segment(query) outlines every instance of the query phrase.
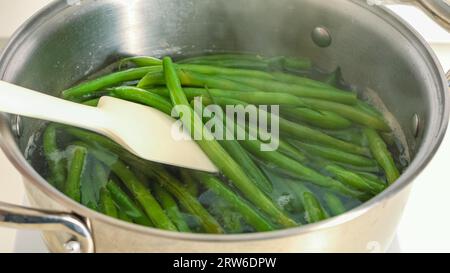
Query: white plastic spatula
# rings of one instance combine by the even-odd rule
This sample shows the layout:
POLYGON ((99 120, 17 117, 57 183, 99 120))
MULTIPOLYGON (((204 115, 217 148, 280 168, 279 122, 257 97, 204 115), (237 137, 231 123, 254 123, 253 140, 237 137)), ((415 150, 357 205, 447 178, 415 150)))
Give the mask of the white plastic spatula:
POLYGON ((88 106, 64 100, 2 81, 0 81, 0 111, 79 127, 93 131, 110 138, 132 153, 147 160, 187 168, 211 172, 219 171, 193 140, 188 135, 182 140, 176 140, 172 134, 172 126, 176 120, 155 109, 138 104, 110 97, 102 97, 97 107, 88 106))

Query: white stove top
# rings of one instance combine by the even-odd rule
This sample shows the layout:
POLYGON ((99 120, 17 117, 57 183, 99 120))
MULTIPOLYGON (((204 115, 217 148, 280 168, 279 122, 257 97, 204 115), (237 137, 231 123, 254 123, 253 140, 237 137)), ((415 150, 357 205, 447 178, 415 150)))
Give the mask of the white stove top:
POLYGON ((41 237, 41 233, 36 231, 18 231, 16 235, 15 241, 13 247, 13 252, 16 253, 47 253, 49 252, 43 241, 41 237))
MULTIPOLYGON (((450 134, 447 134, 441 147, 429 166, 415 181, 411 196, 398 229, 396 238, 388 252, 450 252, 450 219, 447 214, 450 207, 450 200, 448 196, 450 192, 450 182, 448 178, 448 165, 450 161, 450 134)), ((432 46, 446 71, 450 69, 450 35, 438 27, 430 20, 418 11, 411 7, 403 7, 393 6, 392 9, 399 14, 419 31, 432 46)), ((27 231, 17 231, 10 229, 0 228, 0 252, 48 252, 41 239, 39 232, 27 231)), ((0 150, 0 200, 7 202, 19 204, 24 200, 23 187, 20 176, 0 150)), ((4 24, 0 24, 0 45, 0 49, 5 41, 1 37, 5 32, 10 36, 10 32, 1 29, 4 24)), ((14 1, 19 7, 24 5, 30 7, 29 1, 21 0, 14 1)), ((32 1, 36 5, 35 9, 50 1, 46 0, 32 1)), ((0 5, 0 23, 2 17, 3 2, 0 5)), ((26 14, 23 19, 30 15, 26 14)))

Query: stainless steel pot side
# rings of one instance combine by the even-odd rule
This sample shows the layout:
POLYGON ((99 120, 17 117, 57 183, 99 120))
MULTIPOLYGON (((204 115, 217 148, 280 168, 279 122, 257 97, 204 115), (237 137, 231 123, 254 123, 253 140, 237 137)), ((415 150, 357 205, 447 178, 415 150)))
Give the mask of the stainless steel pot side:
POLYGON ((383 7, 368 5, 365 1, 267 0, 230 0, 226 1, 204 0, 138 0, 132 1, 106 0, 100 1, 86 0, 70 5, 73 1, 56 1, 38 13, 20 28, 14 36, 0 58, 0 79, 55 95, 68 86, 124 55, 186 55, 212 51, 254 51, 269 55, 305 56, 311 58, 320 69, 331 71, 339 64, 347 81, 376 90, 401 125, 406 137, 413 161, 397 182, 381 194, 364 204, 342 215, 315 224, 272 232, 236 235, 211 235, 174 233, 126 223, 92 211, 71 200, 51 187, 31 166, 24 157, 25 148, 40 121, 4 115, 0 118, 1 147, 23 176, 28 196, 35 210, 0 203, 0 224, 16 228, 36 228, 44 231, 44 238, 50 250, 57 252, 171 252, 298 252, 303 251, 360 252, 385 250, 390 244, 409 194, 411 183, 426 166, 437 150, 446 130, 449 113, 448 86, 443 72, 436 58, 423 39, 403 21, 383 7), (320 33, 329 33, 332 43, 321 43, 320 33))

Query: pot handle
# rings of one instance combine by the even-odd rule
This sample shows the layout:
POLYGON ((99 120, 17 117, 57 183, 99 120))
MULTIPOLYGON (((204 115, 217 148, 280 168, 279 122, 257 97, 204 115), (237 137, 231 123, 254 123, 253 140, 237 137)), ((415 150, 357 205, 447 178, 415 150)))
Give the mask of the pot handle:
POLYGON ((413 3, 423 10, 427 14, 444 28, 448 31, 450 31, 450 0, 418 0, 413 3))
POLYGON ((74 237, 65 243, 64 248, 70 253, 94 253, 94 242, 90 230, 84 222, 75 216, 67 213, 43 210, 8 204, 0 201, 0 226, 19 229, 37 229, 43 231, 51 231, 66 232, 74 237))
POLYGON ((445 29, 450 32, 450 0, 367 0, 371 4, 409 4, 415 6, 423 11, 436 22, 442 26, 445 29))

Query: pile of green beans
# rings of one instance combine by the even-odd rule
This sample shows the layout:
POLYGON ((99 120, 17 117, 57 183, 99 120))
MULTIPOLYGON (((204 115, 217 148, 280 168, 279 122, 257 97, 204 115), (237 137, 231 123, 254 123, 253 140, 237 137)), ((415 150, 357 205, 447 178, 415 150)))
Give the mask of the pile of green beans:
MULTIPOLYGON (((195 141, 221 172, 211 174, 144 161, 129 153, 117 144, 103 136, 85 130, 52 123, 43 128, 41 150, 45 164, 37 168, 53 186, 74 200, 100 213, 131 223, 172 231, 222 234, 227 233, 264 232, 312 223, 342 214, 383 191, 399 177, 402 169, 395 146, 382 140, 391 130, 382 113, 367 102, 359 99, 357 92, 342 89, 338 83, 342 81, 339 71, 323 77, 326 81, 314 80, 317 72, 309 60, 285 57, 266 57, 254 54, 227 53, 191 57, 174 62, 170 57, 158 58, 147 56, 128 57, 117 62, 116 71, 76 85, 62 92, 62 98, 93 107, 97 106, 100 96, 110 96, 148 106, 170 115, 174 106, 182 105, 191 111, 191 121, 206 125, 213 113, 205 107, 202 117, 194 109, 194 100, 201 97, 203 106, 216 105, 223 109, 229 106, 243 106, 278 105, 280 111, 276 117, 279 123, 278 149, 264 152, 260 148, 267 140, 268 132, 259 131, 256 124, 242 125, 223 113, 215 113, 224 127, 223 135, 234 135, 230 128, 239 128, 249 135, 257 131, 256 139, 215 139, 211 130, 206 127, 185 126, 192 135, 199 134, 207 137, 195 141)), ((260 111, 259 115, 271 113, 260 111)))

